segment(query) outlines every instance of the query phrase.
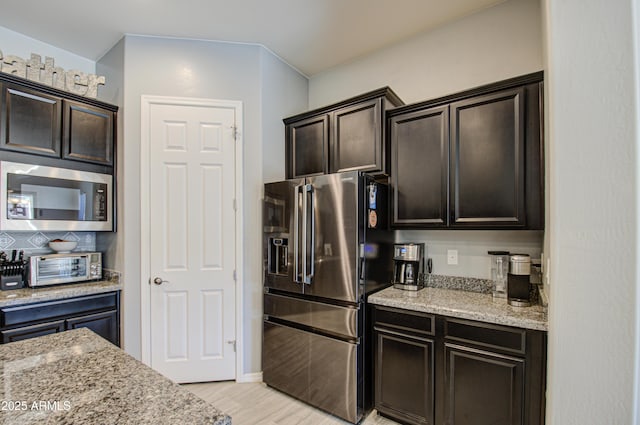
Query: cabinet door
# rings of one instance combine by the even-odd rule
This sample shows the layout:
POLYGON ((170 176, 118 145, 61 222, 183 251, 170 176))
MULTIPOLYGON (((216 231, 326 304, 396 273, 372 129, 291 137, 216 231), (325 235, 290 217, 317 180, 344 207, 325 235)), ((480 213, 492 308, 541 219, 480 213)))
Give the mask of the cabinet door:
POLYGON ((68 330, 86 327, 90 329, 96 333, 114 344, 119 346, 119 327, 118 314, 117 310, 109 311, 71 318, 66 320, 66 329, 68 330))
POLYGON ((286 128, 286 141, 287 159, 286 170, 287 178, 296 178, 327 173, 329 168, 329 114, 323 114, 316 117, 305 119, 295 123, 288 124, 286 128))
POLYGON ((406 336, 400 333, 376 328, 375 391, 375 407, 381 413, 411 424, 434 424, 434 343, 431 339, 406 336))
POLYGON ((0 148, 13 151, 56 157, 60 157, 61 120, 62 102, 60 98, 8 83, 0 84, 1 93, 0 148))
POLYGON ((443 227, 447 225, 448 208, 449 116, 448 105, 395 116, 390 119, 391 168, 393 172, 391 177, 393 218, 392 226, 397 227, 443 227))
POLYGON ((113 112, 105 109, 72 101, 64 100, 64 135, 63 158, 113 166, 113 112))
POLYGON ((451 104, 451 163, 450 190, 451 214, 450 225, 456 227, 525 227, 525 169, 524 165, 525 153, 525 101, 523 88, 517 88, 456 102, 451 104))
POLYGON ((375 99, 335 111, 333 115, 333 131, 330 150, 330 169, 331 173, 358 170, 373 172, 378 171, 384 171, 384 154, 382 132, 382 118, 381 113, 382 99, 375 99))
POLYGON ((3 344, 50 334, 64 331, 65 327, 64 320, 59 320, 57 321, 47 322, 13 329, 0 331, 3 344))
POLYGON ((445 342, 445 374, 444 405, 446 425, 516 425, 524 423, 524 383, 525 363, 524 359, 511 357, 451 344, 445 342))

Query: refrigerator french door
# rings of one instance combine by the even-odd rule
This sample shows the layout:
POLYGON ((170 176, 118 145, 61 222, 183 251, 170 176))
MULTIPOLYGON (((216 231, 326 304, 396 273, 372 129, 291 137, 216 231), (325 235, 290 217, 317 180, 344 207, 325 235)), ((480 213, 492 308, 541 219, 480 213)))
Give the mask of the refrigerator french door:
POLYGON ((371 341, 366 334, 367 328, 366 295, 391 283, 392 269, 391 258, 392 236, 387 229, 387 186, 360 172, 348 172, 266 184, 264 196, 264 292, 263 379, 268 385, 353 423, 357 423, 371 407, 371 375, 369 371, 372 361, 371 341))

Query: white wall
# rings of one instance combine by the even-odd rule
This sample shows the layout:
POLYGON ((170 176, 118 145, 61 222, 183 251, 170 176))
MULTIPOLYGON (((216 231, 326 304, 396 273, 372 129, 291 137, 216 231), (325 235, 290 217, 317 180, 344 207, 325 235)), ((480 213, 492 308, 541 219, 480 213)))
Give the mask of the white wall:
POLYGON ((529 254, 533 260, 540 258, 543 235, 542 231, 469 230, 465 231, 437 230, 422 231, 418 230, 402 230, 396 232, 395 240, 402 243, 409 242, 424 243, 427 250, 427 256, 433 260, 433 274, 451 276, 471 277, 485 279, 490 279, 490 257, 487 251, 508 251, 512 253, 529 254), (458 265, 449 265, 447 259, 447 252, 452 249, 458 250, 458 265))
POLYGON ((550 160, 551 215, 554 219, 551 229, 551 266, 549 328, 547 403, 547 425, 595 424, 632 424, 634 405, 634 357, 637 320, 638 196, 637 176, 638 164, 638 127, 637 92, 633 84, 637 73, 637 48, 634 44, 634 0, 572 0, 546 1, 548 35, 549 135, 553 148, 550 160))
POLYGON ((374 89, 388 85, 407 103, 430 99, 507 78, 541 70, 543 65, 542 56, 542 41, 539 0, 510 0, 439 28, 347 64, 314 76, 310 80, 310 107, 314 108, 374 89))
POLYGON ((67 70, 75 69, 87 73, 95 73, 95 62, 65 50, 40 41, 0 26, 0 50, 5 56, 12 55, 25 59, 29 59, 32 53, 40 55, 43 61, 46 56, 54 58, 56 66, 62 67, 67 70))
POLYGON ((262 124, 264 141, 263 142, 263 182, 282 181, 285 177, 285 128, 283 122, 283 118, 300 113, 308 108, 308 79, 265 49, 261 49, 262 75, 262 124))
MULTIPOLYGON (((539 0, 511 0, 392 46, 355 61, 314 76, 310 80, 310 108, 327 104, 384 86, 390 86, 407 104, 441 96, 543 69, 541 15, 539 0)), ((424 242, 434 262, 434 274, 485 278, 489 268, 488 250, 501 249, 529 253, 535 258, 539 258, 543 242, 543 234, 539 232, 461 231, 403 231, 396 234, 396 241, 424 242), (449 266, 446 262, 446 249, 457 249, 459 253, 459 266, 449 266)))
POLYGON ((239 335, 244 352, 243 367, 245 375, 260 372, 262 262, 261 257, 261 204, 263 177, 263 151, 269 151, 272 143, 284 144, 281 126, 271 124, 273 116, 282 117, 306 101, 307 83, 298 73, 263 51, 262 47, 254 45, 136 36, 128 36, 99 62, 99 67, 109 75, 118 74, 117 65, 122 44, 124 52, 123 69, 123 103, 120 117, 124 133, 119 143, 122 160, 119 165, 125 184, 121 185, 123 199, 121 203, 122 224, 124 242, 117 246, 122 249, 124 284, 124 349, 139 358, 141 350, 140 292, 148 277, 140 276, 140 206, 138 194, 146 188, 140 188, 140 99, 142 95, 155 95, 239 100, 243 102, 243 186, 241 190, 244 213, 242 223, 244 235, 243 273, 244 328, 239 335), (289 92, 290 96, 274 98, 272 91, 278 87, 289 92), (266 83, 274 84, 272 89, 264 89, 266 83))
MULTIPOLYGON (((262 143, 261 147, 262 165, 262 183, 283 180, 285 176, 285 133, 282 119, 306 109, 308 104, 308 79, 262 47, 260 51, 261 75, 261 109, 262 143)), ((245 341, 251 341, 252 349, 245 354, 246 367, 253 372, 261 371, 262 316, 263 310, 263 288, 261 284, 245 288, 245 318, 244 337, 245 341)), ((261 208, 251 212, 256 227, 262 231, 262 217, 261 208)), ((254 251, 253 256, 262 257, 262 240, 259 244, 245 245, 245 249, 254 251)), ((259 275, 262 284, 262 262, 257 262, 251 266, 256 268, 255 275, 259 275)), ((259 189, 260 204, 263 198, 263 185, 259 189)))

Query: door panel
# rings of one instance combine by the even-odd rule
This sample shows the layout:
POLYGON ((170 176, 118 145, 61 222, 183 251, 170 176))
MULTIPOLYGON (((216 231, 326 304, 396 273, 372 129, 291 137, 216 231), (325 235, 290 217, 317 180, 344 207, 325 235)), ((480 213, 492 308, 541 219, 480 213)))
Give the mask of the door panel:
POLYGON ((358 241, 359 195, 359 172, 351 172, 307 178, 313 188, 312 215, 314 232, 313 255, 314 271, 311 283, 304 285, 304 293, 321 297, 353 302, 358 300, 358 263, 359 245, 358 241))
POLYGON ((166 333, 164 338, 165 344, 165 353, 164 358, 168 361, 184 361, 188 359, 188 332, 187 328, 188 318, 188 295, 186 291, 174 291, 169 293, 165 293, 164 302, 164 308, 166 320, 166 333))
POLYGON ((187 195, 188 189, 187 163, 181 164, 166 164, 162 173, 166 189, 166 219, 163 224, 163 232, 165 239, 163 254, 165 267, 167 271, 186 271, 188 268, 187 260, 188 246, 188 229, 187 210, 185 207, 188 203, 187 195))
POLYGON ((235 231, 236 227, 234 206, 235 188, 235 153, 234 128, 236 111, 234 107, 217 103, 166 103, 151 103, 149 107, 150 137, 150 228, 151 280, 158 278, 158 284, 151 283, 151 366, 176 382, 194 382, 235 379, 235 231))

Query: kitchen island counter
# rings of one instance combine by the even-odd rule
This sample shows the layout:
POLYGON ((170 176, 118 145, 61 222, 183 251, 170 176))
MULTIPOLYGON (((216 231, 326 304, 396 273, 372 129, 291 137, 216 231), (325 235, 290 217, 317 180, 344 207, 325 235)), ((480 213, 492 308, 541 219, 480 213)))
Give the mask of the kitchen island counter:
POLYGON ((0 360, 2 364, 0 410, 3 423, 136 424, 173 424, 177 423, 231 425, 231 418, 191 393, 135 359, 89 330, 83 328, 12 343, 0 346, 0 360))
POLYGON ((547 331, 547 318, 542 306, 536 305, 529 307, 513 307, 508 304, 506 299, 495 299, 489 294, 457 290, 427 287, 417 291, 408 291, 390 287, 368 296, 368 302, 372 304, 459 318, 535 330, 547 331))

